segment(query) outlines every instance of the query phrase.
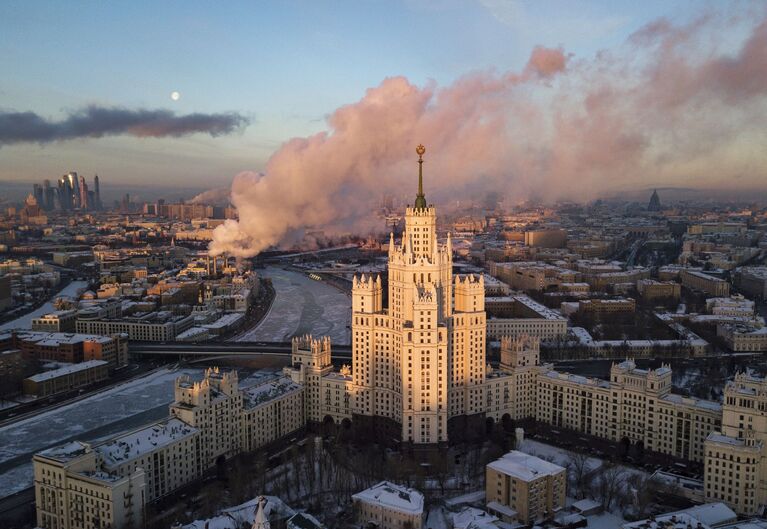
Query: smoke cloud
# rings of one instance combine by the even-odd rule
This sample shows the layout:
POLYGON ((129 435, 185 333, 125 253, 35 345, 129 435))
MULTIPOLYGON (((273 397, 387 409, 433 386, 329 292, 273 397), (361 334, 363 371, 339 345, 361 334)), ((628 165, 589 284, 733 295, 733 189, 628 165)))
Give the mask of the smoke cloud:
POLYGON ((216 228, 210 251, 249 257, 270 246, 286 242, 307 227, 321 227, 328 233, 355 228, 373 217, 371 205, 384 194, 416 193, 417 168, 413 146, 426 144, 424 171, 427 201, 451 201, 493 192, 519 200, 534 196, 550 201, 562 198, 584 200, 639 187, 671 185, 710 187, 736 181, 763 188, 767 158, 763 125, 767 116, 767 20, 763 15, 747 30, 745 40, 725 52, 721 41, 735 17, 703 17, 678 27, 663 19, 648 25, 615 50, 606 50, 589 59, 576 59, 561 49, 535 48, 521 72, 471 73, 440 89, 434 82, 420 88, 403 77, 387 78, 356 102, 337 109, 327 118, 327 131, 288 141, 270 157, 262 173, 246 172, 235 176, 231 198, 239 213, 239 221, 230 220, 216 228))
POLYGON ((201 204, 221 206, 225 206, 229 204, 231 199, 230 196, 231 190, 228 188, 214 188, 201 192, 188 201, 189 203, 196 204, 201 204))
POLYGON ((196 113, 178 116, 168 110, 132 110, 115 107, 88 106, 71 114, 61 121, 50 121, 33 112, 0 112, 0 146, 19 143, 45 143, 82 138, 97 138, 105 136, 126 135, 137 137, 178 137, 198 133, 206 133, 214 137, 229 134, 248 124, 249 120, 245 117, 235 113, 208 114, 196 113))

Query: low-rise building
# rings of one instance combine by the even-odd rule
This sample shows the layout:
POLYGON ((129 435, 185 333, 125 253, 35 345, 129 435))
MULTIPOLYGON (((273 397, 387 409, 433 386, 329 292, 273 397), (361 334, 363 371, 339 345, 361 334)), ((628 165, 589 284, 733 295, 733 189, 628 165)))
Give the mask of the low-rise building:
POLYGON ((711 295, 719 297, 727 297, 730 293, 730 285, 728 281, 705 273, 700 271, 694 270, 682 269, 679 275, 683 286, 690 289, 702 291, 711 295))
POLYGON ((706 300, 706 309, 709 314, 725 316, 730 316, 746 318, 753 318, 755 311, 755 305, 753 301, 746 299, 741 295, 733 295, 733 296, 721 298, 710 298, 706 300))
POLYGON ((725 323, 717 325, 717 335, 723 338, 730 349, 735 352, 756 352, 767 351, 767 327, 750 324, 725 323))
POLYGON ((767 266, 746 266, 738 269, 735 275, 735 279, 736 283, 741 290, 749 295, 759 299, 767 299, 767 266))
POLYGON ((424 513, 424 499, 421 493, 412 489, 385 481, 371 487, 352 496, 357 520, 360 524, 372 523, 376 527, 380 529, 421 529, 423 525, 424 513))
POLYGON ((567 473, 565 468, 537 457, 514 450, 486 466, 486 498, 488 510, 506 522, 518 522, 525 525, 533 524, 537 521, 550 519, 565 506, 567 473))
POLYGON ((37 318, 32 318, 32 331, 47 332, 74 332, 77 315, 77 311, 73 309, 69 310, 62 310, 49 313, 37 318))
POLYGON ((604 314, 627 313, 633 313, 636 309, 636 303, 634 299, 630 298, 626 298, 606 299, 598 298, 594 299, 581 300, 578 302, 579 306, 579 312, 589 314, 604 314))
POLYGON ((77 332, 83 333, 107 335, 120 334, 126 334, 131 340, 146 341, 173 341, 177 335, 192 327, 195 321, 192 316, 175 315, 167 311, 142 313, 122 317, 118 319, 87 319, 81 313, 76 323, 77 332))
POLYGON ((80 388, 106 380, 109 376, 109 363, 102 360, 90 360, 79 363, 64 366, 53 370, 47 371, 28 377, 22 381, 23 390, 24 394, 33 395, 40 397, 45 397, 80 388))
POLYGON ((642 279, 637 281, 636 286, 640 296, 645 301, 651 301, 659 299, 669 299, 678 300, 681 295, 681 285, 673 281, 658 281, 651 279, 642 279))
POLYGON ((116 334, 109 336, 103 336, 91 334, 51 332, 40 332, 24 331, 13 334, 13 347, 20 349, 25 358, 35 360, 50 360, 68 363, 77 363, 89 360, 103 360, 109 363, 110 370, 128 364, 128 340, 126 335, 116 334))
POLYGON ((497 340, 504 336, 514 336, 525 334, 538 337, 542 340, 551 340, 565 337, 567 333, 567 319, 560 313, 547 307, 524 295, 518 295, 485 299, 485 307, 488 313, 487 324, 487 338, 497 340))

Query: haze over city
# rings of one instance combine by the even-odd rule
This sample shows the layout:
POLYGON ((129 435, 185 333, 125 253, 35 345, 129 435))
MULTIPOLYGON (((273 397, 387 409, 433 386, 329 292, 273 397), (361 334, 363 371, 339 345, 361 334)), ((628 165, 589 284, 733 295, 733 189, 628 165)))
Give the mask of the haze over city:
POLYGON ((767 2, 454 0, 223 2, 8 1, 0 5, 0 527, 11 529, 735 529, 767 528, 767 2))

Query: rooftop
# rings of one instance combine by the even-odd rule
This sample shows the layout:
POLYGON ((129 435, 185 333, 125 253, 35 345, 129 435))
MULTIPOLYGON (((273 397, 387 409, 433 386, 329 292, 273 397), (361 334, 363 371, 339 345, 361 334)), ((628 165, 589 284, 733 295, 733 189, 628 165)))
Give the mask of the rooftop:
POLYGON ((301 390, 301 386, 295 383, 289 377, 280 377, 280 378, 250 387, 243 390, 243 395, 244 403, 246 408, 251 408, 289 393, 301 390))
POLYGON ((516 450, 512 450, 499 459, 488 464, 489 467, 502 473, 526 481, 531 481, 544 476, 552 476, 566 471, 563 467, 528 454, 516 450))
POLYGON ((373 503, 408 514, 420 514, 423 512, 424 500, 423 495, 418 491, 386 481, 383 481, 373 486, 352 496, 353 499, 369 503, 373 503))
POLYGON ((63 463, 80 456, 86 453, 89 448, 87 444, 77 441, 73 441, 68 443, 39 452, 37 455, 43 456, 63 463))
POLYGON ((108 362, 100 360, 91 360, 69 365, 34 375, 26 379, 35 382, 41 382, 85 370, 108 365, 108 362))
POLYGON ((108 343, 112 341, 112 337, 90 334, 73 333, 24 331, 17 333, 17 338, 23 341, 36 343, 45 346, 71 345, 86 342, 108 343))
POLYGON ((157 449, 174 443, 186 437, 196 434, 198 430, 179 419, 173 418, 166 421, 149 426, 121 436, 95 448, 104 460, 105 466, 117 466, 151 452, 157 449))

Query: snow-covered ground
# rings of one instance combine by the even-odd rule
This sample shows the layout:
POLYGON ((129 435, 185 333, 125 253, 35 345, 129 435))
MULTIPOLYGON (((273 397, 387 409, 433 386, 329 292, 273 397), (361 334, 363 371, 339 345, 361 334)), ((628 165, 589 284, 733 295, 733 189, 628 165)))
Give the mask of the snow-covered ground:
POLYGON ((351 300, 345 293, 323 282, 311 279, 303 274, 274 267, 269 267, 261 273, 265 277, 271 278, 276 295, 270 311, 258 326, 238 336, 237 341, 289 341, 293 336, 311 333, 316 337, 329 335, 333 343, 350 344, 349 331, 351 312, 351 300))
POLYGON ((31 325, 32 319, 36 318, 48 313, 55 311, 52 301, 58 297, 65 296, 75 298, 79 295, 79 293, 87 288, 88 283, 84 281, 72 281, 63 289, 54 295, 51 301, 47 302, 37 309, 27 314, 0 326, 0 331, 18 328, 23 329, 31 329, 31 325))
POLYGON ((0 429, 0 498, 31 486, 33 481, 31 459, 34 453, 70 440, 94 441, 104 439, 140 426, 148 422, 166 417, 168 413, 167 406, 173 401, 174 393, 173 381, 182 374, 188 374, 194 378, 202 378, 203 369, 189 369, 177 370, 163 369, 140 379, 133 380, 71 404, 28 418, 0 429))

